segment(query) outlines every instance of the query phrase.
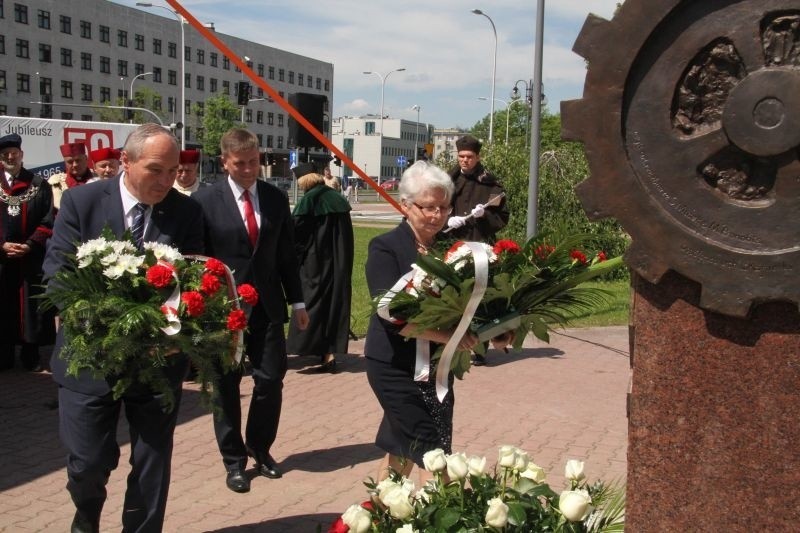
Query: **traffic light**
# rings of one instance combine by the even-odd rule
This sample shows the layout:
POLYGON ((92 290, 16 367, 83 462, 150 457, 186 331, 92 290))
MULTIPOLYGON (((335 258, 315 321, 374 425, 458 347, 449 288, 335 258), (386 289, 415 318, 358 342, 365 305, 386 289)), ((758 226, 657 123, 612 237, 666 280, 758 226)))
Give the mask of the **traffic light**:
POLYGON ((243 81, 239 81, 237 84, 238 87, 237 92, 237 104, 241 106, 245 106, 248 104, 250 96, 250 86, 249 82, 243 81))

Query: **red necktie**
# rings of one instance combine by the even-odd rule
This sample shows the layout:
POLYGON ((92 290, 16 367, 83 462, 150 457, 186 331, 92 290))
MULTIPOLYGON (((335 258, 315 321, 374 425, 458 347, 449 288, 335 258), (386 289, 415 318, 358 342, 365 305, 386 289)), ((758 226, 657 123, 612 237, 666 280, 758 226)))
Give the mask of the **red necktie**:
POLYGON ((245 190, 243 194, 244 212, 246 225, 249 238, 252 246, 255 248, 258 237, 258 227, 255 216, 252 202, 250 196, 249 191, 245 190))

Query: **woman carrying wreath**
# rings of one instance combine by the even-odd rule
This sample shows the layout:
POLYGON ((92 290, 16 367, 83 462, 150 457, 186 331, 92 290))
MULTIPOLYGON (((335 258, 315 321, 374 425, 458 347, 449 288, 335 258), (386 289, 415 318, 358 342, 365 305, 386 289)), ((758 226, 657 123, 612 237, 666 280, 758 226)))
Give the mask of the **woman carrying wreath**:
MULTIPOLYGON (((407 476, 415 464, 420 465, 420 483, 431 475, 423 469, 423 454, 438 447, 451 454, 453 409, 454 401, 451 374, 449 391, 441 403, 437 399, 433 366, 428 381, 414 381, 417 344, 410 336, 412 328, 396 320, 386 320, 373 313, 368 329, 365 347, 368 380, 384 412, 375 442, 386 454, 379 467, 378 480, 388 477, 390 469, 407 476)), ((436 235, 444 226, 451 211, 452 179, 442 169, 420 160, 404 172, 399 185, 399 197, 404 219, 396 228, 373 239, 369 245, 366 273, 368 287, 373 298, 381 295, 393 287, 398 280, 411 269, 418 253, 425 253, 434 243, 436 235)), ((427 330, 413 333, 417 341, 445 344, 452 334, 452 330, 427 330)), ((479 341, 473 334, 467 333, 461 340, 459 349, 469 350, 479 341)), ((430 354, 436 350, 431 345, 430 354)))

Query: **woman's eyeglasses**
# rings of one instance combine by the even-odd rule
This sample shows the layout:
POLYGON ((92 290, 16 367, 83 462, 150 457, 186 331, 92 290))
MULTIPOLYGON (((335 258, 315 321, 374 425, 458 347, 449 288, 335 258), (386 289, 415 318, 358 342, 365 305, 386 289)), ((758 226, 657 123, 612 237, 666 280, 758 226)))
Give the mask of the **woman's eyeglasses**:
POLYGON ((452 212, 453 208, 450 206, 421 206, 415 202, 411 202, 414 206, 418 208, 424 215, 429 216, 433 216, 441 214, 448 215, 452 212))

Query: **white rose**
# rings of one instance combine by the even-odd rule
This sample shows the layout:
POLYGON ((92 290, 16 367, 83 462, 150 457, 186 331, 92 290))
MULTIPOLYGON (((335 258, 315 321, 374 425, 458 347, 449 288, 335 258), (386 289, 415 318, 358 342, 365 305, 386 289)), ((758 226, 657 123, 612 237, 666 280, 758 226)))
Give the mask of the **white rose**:
POLYGON ((504 445, 499 448, 498 461, 500 467, 513 468, 516 462, 516 458, 517 448, 513 446, 509 445, 504 445))
POLYGON ((567 461, 565 468, 565 478, 572 481, 579 481, 585 477, 584 472, 584 462, 577 460, 571 459, 567 461))
POLYGON ((539 484, 544 483, 546 478, 546 475, 543 469, 539 466, 532 462, 529 462, 526 469, 522 471, 520 475, 535 482, 539 484))
POLYGON ((389 478, 387 478, 382 480, 378 483, 376 487, 376 491, 378 494, 378 498, 383 502, 383 495, 388 492, 388 490, 394 487, 398 487, 398 484, 389 478))
POLYGON ((486 468, 486 458, 484 457, 473 456, 468 459, 469 474, 475 476, 481 476, 485 474, 486 468))
POLYGON ((423 456, 423 464, 426 470, 430 472, 436 472, 444 470, 447 466, 445 452, 441 449, 438 448, 427 452, 423 456))
POLYGON ((447 471, 449 478, 455 480, 459 480, 464 479, 469 471, 467 460, 465 454, 461 453, 456 453, 446 457, 447 471))
POLYGON ((418 530, 414 529, 412 525, 410 524, 406 524, 396 530, 396 533, 419 533, 418 530))
POLYGON ((591 498, 587 490, 578 490, 576 491, 563 491, 560 496, 559 501, 559 509, 566 519, 572 522, 584 520, 591 510, 591 498))
POLYGON ((498 528, 502 528, 506 526, 508 515, 508 506, 499 498, 493 498, 488 501, 488 508, 485 517, 486 524, 492 527, 498 528))
POLYGON ((517 448, 517 450, 515 458, 514 469, 520 472, 525 470, 529 462, 529 457, 527 453, 517 448))
POLYGON ((353 533, 366 533, 371 529, 372 523, 372 517, 368 510, 365 509, 359 505, 355 504, 349 507, 342 516, 342 521, 349 527, 349 531, 353 533))
POLYGON ((392 517, 402 520, 409 518, 413 512, 413 507, 410 502, 411 493, 399 485, 395 484, 394 486, 387 489, 381 498, 382 503, 387 506, 392 517))

